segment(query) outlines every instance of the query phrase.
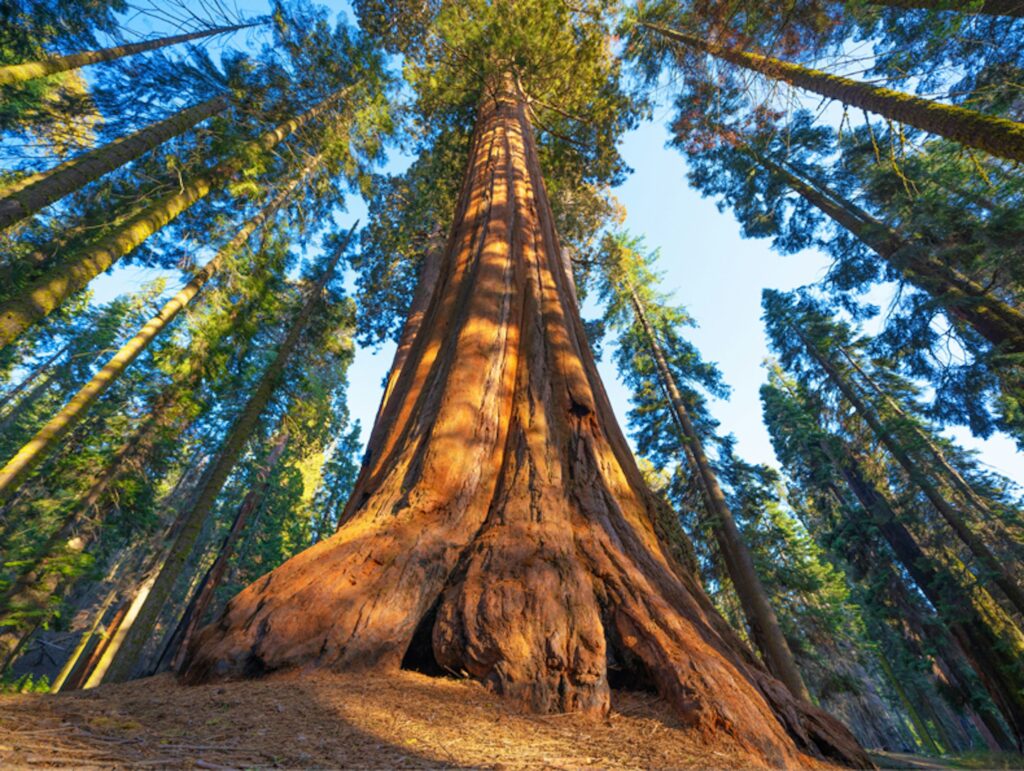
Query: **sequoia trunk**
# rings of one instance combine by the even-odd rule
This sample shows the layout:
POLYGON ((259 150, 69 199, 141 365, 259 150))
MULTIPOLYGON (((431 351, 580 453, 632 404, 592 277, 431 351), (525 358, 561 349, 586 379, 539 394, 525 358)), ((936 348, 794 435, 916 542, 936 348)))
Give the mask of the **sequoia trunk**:
POLYGON ((712 606, 695 580, 672 560, 651 524, 660 503, 645 487, 602 387, 568 285, 524 101, 507 80, 482 100, 464 185, 436 287, 388 400, 338 532, 288 561, 234 597, 220 619, 200 632, 188 655, 183 677, 190 682, 310 665, 344 669, 398 669, 406 656, 467 674, 533 710, 603 713, 609 709, 609 660, 626 675, 652 680, 690 726, 708 736, 730 735, 761 762, 800 764, 799 749, 858 765, 870 764, 848 731, 821 711, 796 699, 759 665, 712 606))

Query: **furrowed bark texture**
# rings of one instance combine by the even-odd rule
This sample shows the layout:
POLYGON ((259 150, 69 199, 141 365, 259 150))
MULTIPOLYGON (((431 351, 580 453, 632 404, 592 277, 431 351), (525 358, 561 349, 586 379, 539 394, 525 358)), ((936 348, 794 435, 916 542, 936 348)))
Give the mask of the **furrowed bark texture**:
POLYGON ((229 105, 225 96, 218 96, 199 104, 180 110, 163 120, 106 144, 58 166, 50 171, 32 175, 0 191, 0 229, 7 228, 109 172, 120 167, 223 110, 229 105))
POLYGON ((651 524, 658 502, 647 492, 603 390, 570 294, 525 107, 509 88, 482 102, 463 191, 436 287, 390 396, 382 406, 376 434, 338 532, 268 574, 232 599, 221 618, 200 632, 185 661, 185 681, 248 676, 301 665, 344 669, 397 669, 407 654, 431 655, 442 667, 467 674, 535 711, 605 713, 609 708, 608 663, 650 677, 689 725, 709 737, 730 734, 761 762, 799 764, 802 750, 859 765, 870 764, 848 732, 826 714, 797 700, 756 662, 711 606, 698 584, 674 566, 651 524))
POLYGON ((1024 160, 1024 124, 957 106, 929 100, 891 89, 879 87, 797 64, 754 53, 733 49, 682 31, 653 24, 643 24, 649 29, 697 50, 794 86, 891 119, 987 152, 995 156, 1020 161, 1024 160))
POLYGON ((208 29, 131 44, 122 45, 99 50, 82 52, 65 56, 57 56, 44 60, 0 67, 0 86, 31 80, 97 63, 115 60, 127 56, 210 36, 234 31, 256 25, 252 24, 244 24, 208 29))

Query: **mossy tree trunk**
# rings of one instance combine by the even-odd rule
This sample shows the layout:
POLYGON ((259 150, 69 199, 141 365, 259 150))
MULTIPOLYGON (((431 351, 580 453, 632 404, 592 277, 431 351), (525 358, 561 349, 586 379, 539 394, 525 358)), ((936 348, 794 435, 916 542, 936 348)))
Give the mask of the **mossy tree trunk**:
POLYGON ((218 96, 193 106, 181 109, 165 119, 104 145, 66 162, 47 172, 31 175, 0 190, 0 229, 7 228, 81 188, 87 184, 120 167, 223 110, 229 105, 225 96, 218 96))
POLYGON ((98 63, 111 61, 128 56, 223 33, 233 32, 256 24, 237 25, 211 28, 188 33, 102 49, 61 56, 54 56, 41 61, 16 64, 0 67, 0 85, 8 85, 35 79, 98 63))
POLYGON ((852 736, 832 718, 798 699, 764 670, 716 612, 696 581, 671 558, 651 525, 661 504, 646 488, 596 372, 563 265, 525 103, 508 79, 482 100, 464 185, 436 287, 391 393, 379 414, 377 431, 337 533, 286 562, 233 598, 220 619, 200 631, 188 655, 183 676, 189 683, 310 665, 342 669, 399 669, 405 657, 432 660, 449 671, 465 673, 534 711, 606 713, 609 708, 609 663, 655 684, 689 726, 711 740, 729 735, 761 762, 801 764, 801 750, 856 765, 869 765, 852 736))
POLYGON ((887 498, 865 475, 856 460, 848 453, 841 458, 823 442, 823 450, 829 455, 851 491, 869 515, 898 560, 939 614, 1013 732, 1019 749, 1024 740, 1024 678, 1019 661, 1005 647, 976 609, 971 599, 954 578, 941 569, 922 549, 908 529, 900 522, 887 498))
POLYGON ((272 217, 320 162, 320 156, 316 156, 307 163, 304 170, 281 188, 259 212, 243 225, 233 238, 202 268, 198 270, 189 282, 162 306, 159 312, 146 323, 133 338, 126 342, 59 412, 50 419, 0 470, 0 501, 6 499, 27 475, 84 416, 94 403, 175 319, 190 304, 203 288, 220 270, 225 260, 245 245, 252 234, 272 217))
POLYGON ((890 89, 876 86, 771 57, 735 49, 707 40, 690 33, 656 24, 643 23, 644 27, 667 38, 741 67, 755 71, 765 76, 920 129, 1009 160, 1024 161, 1024 124, 953 105, 937 102, 890 89))
POLYGON ((270 450, 258 469, 255 481, 236 511, 231 527, 225 537, 213 563, 197 587, 195 593, 171 638, 168 648, 163 655, 165 659, 169 656, 171 670, 176 671, 181 667, 188 647, 227 572, 228 565, 235 552, 235 547, 240 537, 263 502, 270 487, 273 473, 288 443, 289 435, 286 429, 281 429, 272 443, 270 450))
POLYGON ((344 87, 300 115, 285 122, 247 143, 234 155, 210 169, 200 171, 182 185, 181 189, 162 198, 132 217, 114 232, 98 241, 73 250, 23 290, 0 304, 0 349, 14 341, 29 326, 45 317, 91 281, 203 198, 228 183, 239 170, 239 165, 248 153, 271 150, 291 134, 329 110, 349 90, 344 87))
POLYGON ((909 10, 954 11, 959 13, 1019 17, 1024 16, 1024 1, 1020 0, 867 0, 872 4, 909 10))
POLYGON ((832 383, 842 394, 908 476, 912 483, 918 487, 932 506, 977 559, 983 570, 982 582, 994 584, 1000 589, 1017 613, 1024 614, 1024 591, 1004 564, 950 503, 937 486, 923 471, 871 407, 866 402, 829 357, 822 353, 802 332, 798 332, 809 354, 819 365, 832 383))
POLYGON ((778 176, 791 188, 827 216, 854 235, 898 271, 911 284, 932 296, 950 316, 970 326, 1003 353, 1024 353, 1024 313, 995 296, 994 292, 966 276, 926 251, 926 247, 906 241, 895 230, 876 220, 836 193, 800 176, 793 170, 752 151, 751 156, 769 172, 778 176))

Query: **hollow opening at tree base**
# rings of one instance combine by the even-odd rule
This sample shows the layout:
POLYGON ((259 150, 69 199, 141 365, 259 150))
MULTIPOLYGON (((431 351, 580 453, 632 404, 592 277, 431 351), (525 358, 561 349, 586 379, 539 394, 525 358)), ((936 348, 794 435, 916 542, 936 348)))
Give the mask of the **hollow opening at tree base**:
POLYGON ((432 639, 433 630, 440 601, 440 596, 423 617, 417 626, 410 643, 401 661, 401 669, 416 672, 431 677, 447 677, 457 674, 447 670, 438 662, 434 651, 432 639))
POLYGON ((606 615, 603 619, 606 641, 607 680, 613 703, 616 691, 620 691, 651 694, 659 694, 657 683, 650 671, 640 658, 628 650, 622 642, 611 620, 606 615))

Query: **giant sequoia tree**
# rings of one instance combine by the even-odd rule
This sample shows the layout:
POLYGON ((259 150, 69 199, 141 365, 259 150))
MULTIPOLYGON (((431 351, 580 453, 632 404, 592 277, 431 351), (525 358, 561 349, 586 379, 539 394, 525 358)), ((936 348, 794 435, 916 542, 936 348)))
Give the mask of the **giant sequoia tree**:
MULTIPOLYGON (((245 676, 302 665, 350 669, 395 669, 408 657, 433 659, 447 670, 465 673, 535 710, 604 713, 609 707, 609 667, 652 680, 688 723, 710 736, 725 731, 761 760, 796 762, 798 749, 861 765, 867 760, 844 728, 810 705, 798 701, 755 662, 708 601, 696 580, 671 558, 652 525, 660 503, 645 487, 597 375, 567 276, 532 129, 529 91, 540 79, 508 53, 493 49, 478 61, 489 69, 478 83, 478 108, 462 192, 429 302, 377 418, 363 466, 338 532, 254 583, 231 601, 220 619, 200 632, 186 661, 186 681, 245 676)), ((571 40, 570 17, 563 10, 536 19, 563 42, 571 40)))

